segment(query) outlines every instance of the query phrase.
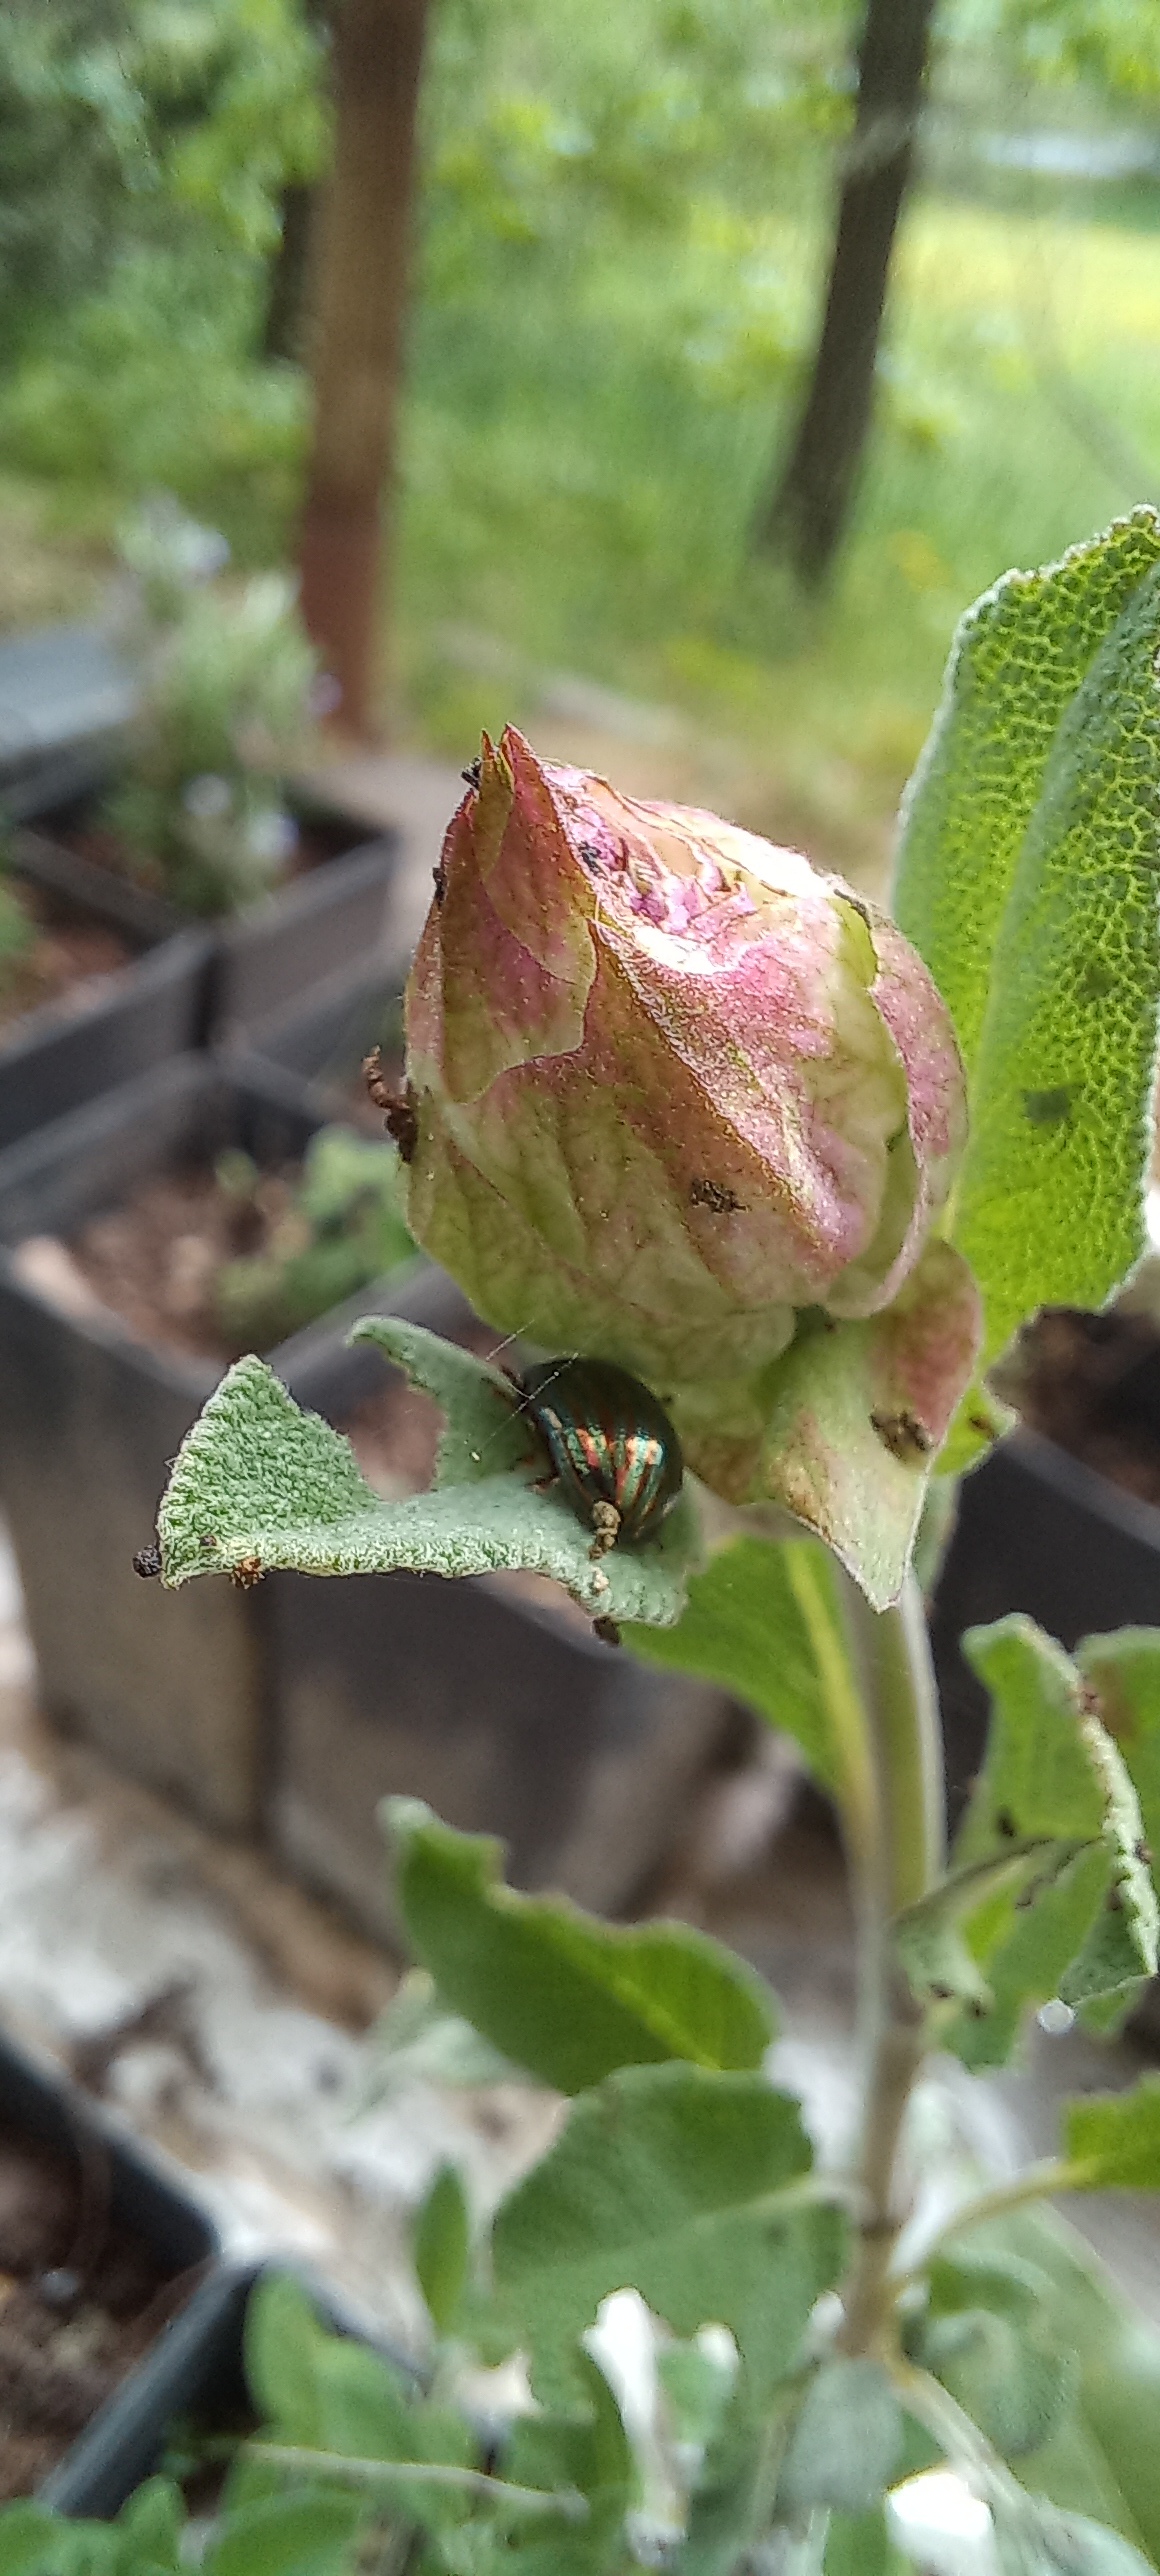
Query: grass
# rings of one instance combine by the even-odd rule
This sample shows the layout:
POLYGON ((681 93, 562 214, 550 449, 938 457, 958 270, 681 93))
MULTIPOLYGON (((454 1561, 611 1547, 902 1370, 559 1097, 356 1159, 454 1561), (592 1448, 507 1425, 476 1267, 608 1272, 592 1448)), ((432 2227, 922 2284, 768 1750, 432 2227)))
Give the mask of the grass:
MULTIPOLYGON (((675 714, 668 736, 641 721, 651 769, 663 768, 666 738, 680 792, 726 793, 741 817, 865 878, 880 874, 899 793, 926 731, 957 613, 1010 563, 1043 561, 1160 485, 1160 268, 1154 234, 1065 215, 1037 217, 930 199, 914 207, 900 247, 879 426, 851 540, 829 599, 808 605, 748 548, 748 529, 786 425, 791 387, 783 361, 760 366, 760 311, 723 261, 711 343, 705 281, 666 281, 620 268, 613 291, 594 262, 573 305, 548 332, 534 305, 506 316, 428 317, 421 328, 407 438, 401 581, 402 670, 421 730, 449 752, 512 712, 536 731, 546 672, 573 671, 675 714), (682 338, 680 296, 694 311, 682 338)), ((767 226, 761 248, 787 338, 805 329, 808 292, 802 243, 786 222, 767 226)), ((631 709, 616 729, 633 740, 631 709)))
MULTIPOLYGON (((433 289, 417 305, 404 425, 394 661, 403 735, 463 759, 480 730, 514 718, 554 753, 607 763, 631 785, 710 802, 868 882, 882 875, 897 799, 928 724, 956 614, 1010 563, 1045 560, 1136 500, 1160 492, 1160 271, 1152 203, 1113 223, 1062 204, 1038 213, 928 196, 913 205, 900 246, 876 435, 850 542, 829 598, 809 604, 748 543, 752 520, 786 430, 798 352, 809 344, 822 241, 783 215, 759 223, 706 201, 673 246, 590 225, 570 259, 485 247, 458 302, 433 289)), ((289 535, 295 403, 292 388, 247 391, 233 359, 223 361, 222 466, 212 489, 194 401, 185 467, 181 357, 175 357, 152 470, 148 404, 100 373, 101 440, 68 448, 79 415, 71 394, 39 475, 0 482, 0 622, 9 624, 90 604, 95 563, 127 494, 113 483, 118 401, 134 402, 133 475, 169 479, 259 554, 289 535)), ((160 337, 133 323, 154 371, 160 337)))

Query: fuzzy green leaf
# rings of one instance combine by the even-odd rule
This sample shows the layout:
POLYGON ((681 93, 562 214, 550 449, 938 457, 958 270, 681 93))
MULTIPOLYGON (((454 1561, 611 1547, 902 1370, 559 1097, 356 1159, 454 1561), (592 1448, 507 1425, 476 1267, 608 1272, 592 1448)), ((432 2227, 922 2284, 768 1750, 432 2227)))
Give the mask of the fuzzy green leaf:
POLYGON ((1066 2105, 1064 2120, 1065 2151, 1068 2163, 1076 2169, 1071 2178, 1076 2189, 1160 2190, 1160 2076, 1150 2075, 1125 2093, 1088 2096, 1066 2105))
POLYGON ((777 1542, 746 1536, 722 1546, 690 1581, 687 1605, 675 1626, 665 1630, 631 1629, 624 1639, 642 1659, 715 1682, 755 1709, 767 1722, 793 1737, 818 1785, 836 1793, 853 1765, 862 1779, 867 1761, 865 1723, 845 1641, 838 1596, 839 1577, 828 1550, 806 1538, 777 1542))
POLYGON ((1046 1301, 1098 1308, 1126 1275, 1141 1251, 1160 975, 1157 820, 1160 815, 1160 698, 1155 665, 1160 629, 1160 519, 1144 508, 1049 567, 1007 575, 967 613, 953 649, 942 706, 906 802, 894 897, 895 918, 925 958, 953 1014, 968 1073, 972 1126, 947 1231, 975 1269, 987 1307, 986 1359, 1002 1349, 1020 1322, 1046 1301))
POLYGON ((365 2498, 316 2493, 268 2500, 230 2515, 220 2536, 213 2542, 203 2563, 204 2576, 351 2576, 355 2536, 368 2518, 365 2498))
POLYGON ((855 2515, 832 2514, 827 2535, 824 2562, 824 2576, 903 2576, 906 2563, 894 2545, 884 2509, 877 2507, 869 2512, 855 2515))
POLYGON ((436 2332, 447 2335, 454 2323, 467 2279, 470 2247, 470 2220, 462 2184, 454 2165, 444 2164, 437 2172, 418 2213, 413 2238, 415 2272, 436 2332))
POLYGON ((1139 1801, 1146 1845, 1160 1856, 1160 1629, 1131 1628, 1083 1640, 1074 1653, 1077 1668, 1098 1696, 1100 1720, 1116 1744, 1132 1780, 1139 1801))
POLYGON ((847 2514, 862 2514, 881 2498, 895 2470, 902 2444, 902 2414, 884 2367, 872 2359, 838 2357, 822 2365, 810 2379, 789 2440, 778 2494, 779 2510, 792 2517, 801 2512, 826 2506, 847 2514))
POLYGON ((995 1855, 951 1873, 926 1896, 897 1916, 893 1928, 894 1944, 914 1994, 924 2004, 962 2001, 976 2016, 986 2012, 994 1999, 965 1935, 964 1926, 987 1920, 994 1899, 1008 1896, 1024 1907, 1037 1900, 1041 1889, 1053 1883, 1073 1856, 1071 1845, 1045 1842, 995 1855))
POLYGON ((328 1575, 412 1570, 450 1576, 477 1575, 503 1569, 535 1572, 558 1580, 593 1616, 667 1624, 678 1618, 697 1545, 696 1515, 688 1492, 678 1500, 656 1539, 638 1547, 618 1546, 598 1564, 590 1556, 590 1537, 557 1494, 536 1492, 527 1475, 503 1464, 513 1439, 513 1417, 500 1409, 495 1372, 415 1325, 374 1318, 374 1335, 413 1379, 435 1394, 448 1416, 436 1490, 391 1503, 378 1499, 361 1475, 349 1443, 319 1418, 300 1409, 264 1362, 249 1355, 230 1368, 181 1446, 158 1520, 164 1580, 175 1586, 206 1572, 292 1570, 328 1575))
POLYGON ((579 2100, 559 2141, 499 2208, 493 2232, 493 2256, 498 2297, 528 2341, 543 2394, 568 2385, 569 2353, 609 2293, 632 2286, 677 2335, 689 2336, 710 2321, 731 2327, 754 2385, 767 2390, 796 2366, 811 2308, 841 2268, 844 2232, 838 2211, 824 2202, 804 2201, 791 2187, 810 2168, 810 2150, 796 2101, 751 2075, 712 2074, 684 2065, 627 2068, 579 2100))
POLYGON ((832 1549, 878 1610, 897 1602, 908 1569, 932 1465, 975 1364, 982 1324, 978 1290, 967 1264, 952 1245, 932 1239, 901 1290, 882 1313, 826 1329, 824 1319, 806 1319, 784 1356, 765 1373, 762 1465, 755 1493, 789 1510, 832 1549))
POLYGON ((992 1995, 991 2007, 978 2008, 949 2034, 949 2044, 971 2064, 997 2064, 1008 2054, 1024 2010, 1059 1995, 1096 2016, 1120 2015, 1155 1965, 1160 1921, 1150 1876, 1142 1861, 1139 1808, 1128 1775, 1111 1739, 1086 1703, 1078 1674, 1063 1652, 1026 1618, 1014 1616, 965 1636, 964 1650, 992 1696, 988 1751, 956 1845, 956 1868, 991 1867, 993 1874, 980 1906, 962 1919, 963 1938, 992 1995), (999 1865, 1043 1845, 1042 1866, 1021 1885, 999 1865))
POLYGON ((1039 802, 1057 728, 1104 642, 1160 561, 1160 516, 1144 506, 1050 566, 1003 575, 962 617, 951 653, 941 705, 904 803, 892 908, 898 924, 921 952, 949 1008, 968 1069, 977 1063, 993 974, 1002 968, 1002 932, 1028 826, 1039 802))
POLYGON ((507 2057, 561 2091, 575 2094, 621 2067, 680 2059, 717 2071, 757 2068, 776 2031, 771 1998, 759 1977, 730 1951, 683 1923, 614 1926, 585 1915, 565 1900, 522 1896, 503 1885, 500 1846, 489 1838, 465 1836, 445 1826, 417 1801, 395 1800, 387 1811, 398 1857, 398 1894, 411 1943, 447 2003, 507 2057))
POLYGON ((1160 2332, 1130 2308, 1077 2233, 1047 2208, 1022 2210, 973 2230, 969 2247, 934 2267, 932 2282, 937 2307, 945 2311, 966 2305, 1026 2324, 1042 2352, 1079 2372, 1061 2410, 1047 2425, 1039 2446, 1012 2459, 1022 2485, 1065 2510, 1113 2527, 1155 2563, 1160 2563, 1160 2332))

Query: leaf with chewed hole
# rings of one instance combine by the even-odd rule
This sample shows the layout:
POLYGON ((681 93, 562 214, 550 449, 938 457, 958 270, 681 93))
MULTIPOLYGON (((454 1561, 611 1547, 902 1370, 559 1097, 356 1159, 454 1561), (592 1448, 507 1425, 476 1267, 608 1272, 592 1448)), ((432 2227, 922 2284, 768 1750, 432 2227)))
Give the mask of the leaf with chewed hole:
POLYGON ((182 1444, 159 1512, 163 1580, 174 1586, 207 1572, 233 1572, 245 1581, 277 1568, 321 1575, 413 1571, 460 1577, 503 1570, 532 1572, 556 1579, 593 1617, 667 1625, 679 1616, 699 1542, 695 1507, 687 1490, 676 1502, 656 1538, 643 1545, 614 1547, 599 1563, 591 1559, 591 1537, 557 1493, 535 1491, 533 1460, 520 1473, 511 1463, 514 1443, 528 1440, 503 1379, 469 1354, 410 1323, 379 1317, 359 1335, 376 1340, 417 1385, 433 1395, 447 1420, 434 1490, 387 1503, 376 1496, 361 1474, 349 1442, 314 1414, 302 1410, 263 1361, 251 1356, 234 1363, 182 1444))

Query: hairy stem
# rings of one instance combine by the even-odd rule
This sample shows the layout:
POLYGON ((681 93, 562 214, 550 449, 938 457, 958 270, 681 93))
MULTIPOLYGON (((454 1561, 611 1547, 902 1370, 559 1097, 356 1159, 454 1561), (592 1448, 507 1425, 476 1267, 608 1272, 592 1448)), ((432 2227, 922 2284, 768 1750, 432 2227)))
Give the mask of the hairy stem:
POLYGON ((555 2514, 574 2522, 585 2518, 589 2510, 586 2498, 575 2490, 556 2491, 535 2489, 502 2480, 487 2472, 453 2464, 381 2460, 258 2440, 246 2445, 250 2455, 272 2465, 335 2477, 359 2486, 416 2488, 420 2487, 472 2494, 503 2509, 555 2514))
POLYGON ((938 1706, 920 1594, 911 1577, 897 1607, 876 1614, 851 1583, 844 1591, 851 1656, 860 1681, 873 1751, 877 1809, 874 1842, 858 1885, 860 1999, 866 2090, 860 2169, 862 2209, 858 2246, 846 2291, 842 2347, 849 2354, 865 2353, 878 2342, 892 2310, 891 2260, 906 2211, 899 2206, 896 2175, 899 2142, 909 2096, 925 2050, 922 2016, 895 1959, 891 1930, 894 1915, 926 1894, 939 1876, 944 1854, 943 1761, 938 1706))

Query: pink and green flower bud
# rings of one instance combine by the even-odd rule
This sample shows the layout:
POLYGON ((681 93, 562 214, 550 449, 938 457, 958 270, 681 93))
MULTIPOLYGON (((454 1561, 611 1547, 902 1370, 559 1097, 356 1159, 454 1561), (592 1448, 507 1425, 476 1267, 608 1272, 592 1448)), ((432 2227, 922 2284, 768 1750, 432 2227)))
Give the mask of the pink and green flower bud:
MULTIPOLYGON (((948 1015, 918 955, 873 905, 802 858, 704 813, 625 798, 596 775, 542 763, 511 729, 494 748, 485 738, 477 786, 467 793, 446 836, 438 893, 419 946, 407 995, 407 1067, 418 1123, 407 1210, 412 1230, 498 1330, 621 1363, 658 1389, 687 1438, 690 1461, 734 1500, 768 1488, 759 1462, 770 1389, 803 1315, 843 1325, 887 1310, 916 1270, 965 1140, 964 1079, 948 1015)), ((929 1438, 941 1438, 957 1386, 935 1404, 929 1438)))

